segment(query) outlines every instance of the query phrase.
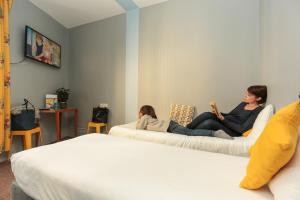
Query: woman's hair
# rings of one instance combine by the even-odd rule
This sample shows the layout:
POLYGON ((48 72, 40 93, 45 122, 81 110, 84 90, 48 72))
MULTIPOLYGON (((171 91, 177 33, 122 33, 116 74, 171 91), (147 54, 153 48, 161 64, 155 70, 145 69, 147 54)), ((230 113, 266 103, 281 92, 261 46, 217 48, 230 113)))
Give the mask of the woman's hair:
POLYGON ((247 90, 249 93, 254 95, 258 98, 260 97, 261 99, 257 102, 260 104, 265 104, 267 100, 267 86, 263 85, 252 85, 254 86, 250 86, 247 90))
POLYGON ((155 111, 153 107, 149 105, 145 105, 140 108, 140 113, 142 113, 142 115, 148 115, 152 117, 153 118, 157 119, 157 117, 155 111))

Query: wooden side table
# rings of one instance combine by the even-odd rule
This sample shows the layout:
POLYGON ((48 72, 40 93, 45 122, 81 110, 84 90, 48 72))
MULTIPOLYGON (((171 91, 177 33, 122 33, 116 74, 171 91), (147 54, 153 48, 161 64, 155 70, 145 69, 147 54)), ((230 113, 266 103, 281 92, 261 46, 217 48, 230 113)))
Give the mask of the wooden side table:
POLYGON ((78 122, 78 109, 74 108, 67 108, 63 109, 55 109, 57 110, 51 109, 40 109, 40 113, 51 114, 55 114, 56 122, 56 135, 57 141, 60 141, 61 139, 61 119, 62 113, 71 112, 75 113, 74 114, 74 133, 75 137, 77 136, 78 122))

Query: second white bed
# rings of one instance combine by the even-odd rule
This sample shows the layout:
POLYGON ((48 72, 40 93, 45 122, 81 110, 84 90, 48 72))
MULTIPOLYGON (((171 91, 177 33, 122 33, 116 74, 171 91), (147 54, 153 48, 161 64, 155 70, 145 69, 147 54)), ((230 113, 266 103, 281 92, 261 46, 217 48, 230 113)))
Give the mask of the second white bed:
POLYGON ((249 149, 255 142, 263 131, 267 123, 273 114, 273 105, 267 105, 259 114, 253 126, 250 136, 246 137, 235 137, 234 140, 229 140, 218 138, 213 137, 197 136, 188 136, 164 132, 160 132, 141 130, 137 130, 135 122, 128 124, 113 127, 110 131, 110 134, 115 136, 131 138, 132 139, 146 141, 180 147, 212 152, 220 153, 239 156, 249 156, 249 149))
POLYGON ((135 122, 123 125, 116 126, 111 129, 109 133, 110 135, 138 140, 145 141, 162 144, 179 147, 192 149, 219 153, 239 156, 243 156, 248 157, 249 155, 249 149, 253 143, 245 137, 236 137, 232 140, 223 139, 221 138, 201 136, 202 137, 196 136, 187 136, 183 135, 164 132, 159 132, 144 130, 137 130, 135 127, 135 122))

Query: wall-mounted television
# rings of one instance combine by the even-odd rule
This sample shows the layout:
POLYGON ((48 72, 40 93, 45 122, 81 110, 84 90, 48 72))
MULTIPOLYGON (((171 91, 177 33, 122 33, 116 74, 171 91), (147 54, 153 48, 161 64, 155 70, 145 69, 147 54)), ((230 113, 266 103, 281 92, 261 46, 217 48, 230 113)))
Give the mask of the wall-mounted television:
POLYGON ((25 29, 25 57, 56 67, 60 68, 61 66, 61 46, 57 43, 40 33, 28 26, 26 26, 25 29))

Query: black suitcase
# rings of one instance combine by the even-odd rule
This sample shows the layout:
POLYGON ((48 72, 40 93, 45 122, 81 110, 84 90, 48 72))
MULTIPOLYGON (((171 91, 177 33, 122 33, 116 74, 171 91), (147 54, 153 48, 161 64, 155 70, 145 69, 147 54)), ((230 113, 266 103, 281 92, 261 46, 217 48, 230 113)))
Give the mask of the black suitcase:
POLYGON ((108 108, 96 107, 94 109, 93 107, 93 111, 92 122, 101 123, 107 123, 108 119, 109 108, 108 110, 108 108))
POLYGON ((20 113, 16 114, 11 114, 11 130, 14 131, 26 130, 30 130, 36 127, 37 126, 35 122, 35 109, 34 107, 28 100, 24 99, 25 104, 24 102, 25 109, 21 110, 20 113), (28 104, 32 105, 31 106, 31 108, 28 108, 28 104))

